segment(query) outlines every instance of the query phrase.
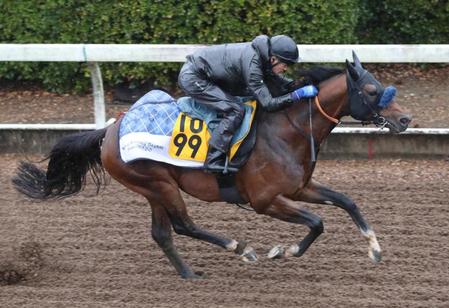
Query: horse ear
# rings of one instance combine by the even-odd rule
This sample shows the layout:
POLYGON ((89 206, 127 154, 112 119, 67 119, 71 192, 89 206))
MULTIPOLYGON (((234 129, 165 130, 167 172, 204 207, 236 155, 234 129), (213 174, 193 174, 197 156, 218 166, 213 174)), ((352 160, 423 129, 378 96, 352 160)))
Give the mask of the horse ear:
POLYGON ((351 78, 351 79, 355 81, 359 79, 359 75, 353 64, 346 60, 346 66, 351 78))
POLYGON ((353 61, 356 67, 358 67, 362 68, 362 65, 359 59, 354 50, 352 51, 353 61))

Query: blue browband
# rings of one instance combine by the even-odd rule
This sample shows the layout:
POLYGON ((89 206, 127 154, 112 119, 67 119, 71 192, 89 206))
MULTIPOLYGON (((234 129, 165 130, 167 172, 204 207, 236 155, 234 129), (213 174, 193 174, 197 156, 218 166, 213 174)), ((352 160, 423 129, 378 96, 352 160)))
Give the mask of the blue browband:
POLYGON ((382 109, 386 108, 393 100, 395 96, 397 91, 395 87, 393 86, 389 86, 387 87, 386 87, 382 96, 379 101, 378 106, 379 107, 382 109))

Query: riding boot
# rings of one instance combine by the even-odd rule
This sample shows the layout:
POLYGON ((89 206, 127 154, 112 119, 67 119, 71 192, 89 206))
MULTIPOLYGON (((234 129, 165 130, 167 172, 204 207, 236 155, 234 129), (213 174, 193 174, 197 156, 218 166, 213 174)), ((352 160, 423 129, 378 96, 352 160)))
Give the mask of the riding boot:
POLYGON ((229 167, 229 157, 227 156, 233 135, 236 130, 241 123, 243 116, 243 108, 242 111, 234 111, 227 114, 223 114, 223 117, 216 128, 213 131, 209 143, 209 148, 204 166, 207 172, 217 172, 225 174, 229 172, 237 172, 238 169, 229 167))

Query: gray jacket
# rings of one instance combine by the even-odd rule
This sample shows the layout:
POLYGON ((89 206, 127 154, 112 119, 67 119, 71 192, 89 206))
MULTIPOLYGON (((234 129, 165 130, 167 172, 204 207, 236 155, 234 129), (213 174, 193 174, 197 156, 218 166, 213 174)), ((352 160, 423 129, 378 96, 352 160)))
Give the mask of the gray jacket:
POLYGON ((254 96, 263 108, 268 111, 275 111, 280 109, 293 103, 289 92, 294 90, 294 82, 271 72, 270 55, 269 57, 270 44, 269 37, 265 35, 259 35, 251 42, 227 44, 210 46, 199 50, 193 54, 188 56, 186 59, 192 63, 197 74, 219 86, 222 90, 233 96, 254 96))

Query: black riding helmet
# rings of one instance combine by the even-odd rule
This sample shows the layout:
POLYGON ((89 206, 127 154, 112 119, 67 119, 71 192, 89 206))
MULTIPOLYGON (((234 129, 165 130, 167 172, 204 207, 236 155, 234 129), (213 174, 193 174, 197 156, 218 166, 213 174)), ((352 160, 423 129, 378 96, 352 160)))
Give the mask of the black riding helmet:
POLYGON ((278 35, 270 38, 271 52, 271 56, 275 56, 279 58, 283 62, 288 64, 292 64, 297 63, 299 58, 299 54, 297 46, 293 39, 288 36, 284 35, 278 35))

